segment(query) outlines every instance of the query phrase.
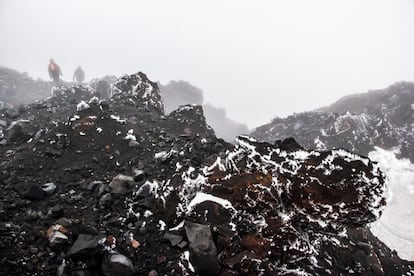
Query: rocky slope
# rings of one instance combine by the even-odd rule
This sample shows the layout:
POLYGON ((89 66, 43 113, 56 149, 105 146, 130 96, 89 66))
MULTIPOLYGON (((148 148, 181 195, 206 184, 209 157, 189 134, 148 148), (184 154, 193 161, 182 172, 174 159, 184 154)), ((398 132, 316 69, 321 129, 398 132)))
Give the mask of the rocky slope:
POLYGON ((255 138, 270 142, 288 137, 295 137, 299 143, 308 148, 321 149, 344 148, 366 156, 376 146, 386 149, 398 148, 400 152, 399 157, 408 158, 414 163, 414 83, 406 82, 400 82, 382 90, 372 91, 368 93, 348 96, 341 99, 332 105, 313 112, 307 112, 295 114, 286 118, 275 118, 268 124, 257 128, 252 134, 255 138))
POLYGON ((152 82, 142 73, 119 78, 112 86, 112 97, 105 101, 98 100, 95 89, 79 86, 53 88, 53 97, 16 110, 1 109, 1 136, 0 217, 0 273, 7 275, 215 275, 411 275, 414 271, 414 263, 403 261, 370 233, 367 224, 377 219, 384 207, 385 177, 376 164, 367 159, 344 150, 314 151, 305 150, 291 138, 271 144, 241 135, 234 146, 218 138, 206 123, 201 106, 186 105, 166 115, 157 84, 152 82))
POLYGON ((50 96, 50 91, 53 86, 53 82, 47 82, 40 80, 34 80, 24 73, 20 73, 14 70, 3 67, 0 67, 0 105, 13 105, 17 106, 21 104, 28 104, 40 99, 44 99, 50 96))

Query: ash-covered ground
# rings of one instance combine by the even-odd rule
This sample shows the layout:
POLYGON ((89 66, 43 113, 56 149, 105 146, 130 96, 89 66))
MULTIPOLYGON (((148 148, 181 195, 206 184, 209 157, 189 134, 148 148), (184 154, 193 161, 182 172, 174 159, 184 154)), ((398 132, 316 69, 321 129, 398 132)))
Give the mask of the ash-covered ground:
POLYGON ((142 73, 119 78, 111 87, 112 97, 106 100, 99 99, 94 88, 82 86, 53 87, 53 97, 16 109, 2 108, 0 120, 1 135, 0 218, 0 273, 7 275, 291 275, 414 275, 414 263, 402 260, 370 233, 367 224, 378 219, 385 205, 386 178, 377 165, 368 159, 344 150, 312 151, 304 149, 292 139, 271 143, 261 142, 247 136, 240 136, 234 145, 217 138, 213 130, 207 125, 201 107, 192 105, 182 106, 166 116, 157 84, 152 82, 142 73))

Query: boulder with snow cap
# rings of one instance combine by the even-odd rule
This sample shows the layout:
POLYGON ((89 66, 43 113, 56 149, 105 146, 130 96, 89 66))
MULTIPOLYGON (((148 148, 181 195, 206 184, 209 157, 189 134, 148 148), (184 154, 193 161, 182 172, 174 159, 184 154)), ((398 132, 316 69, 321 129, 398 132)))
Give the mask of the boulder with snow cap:
POLYGON ((151 82, 145 74, 141 72, 137 72, 139 73, 127 76, 123 76, 113 83, 113 87, 112 92, 115 98, 123 94, 128 94, 130 95, 142 104, 159 117, 164 114, 164 105, 162 101, 160 92, 158 86, 155 82, 151 82))
POLYGON ((22 119, 12 122, 10 125, 5 131, 5 137, 8 143, 20 143, 27 142, 37 131, 37 129, 30 120, 26 120, 22 119))
POLYGON ((103 275, 108 276, 123 275, 128 276, 133 275, 134 271, 134 268, 132 262, 124 255, 117 253, 107 253, 109 254, 105 254, 102 264, 102 271, 103 275))

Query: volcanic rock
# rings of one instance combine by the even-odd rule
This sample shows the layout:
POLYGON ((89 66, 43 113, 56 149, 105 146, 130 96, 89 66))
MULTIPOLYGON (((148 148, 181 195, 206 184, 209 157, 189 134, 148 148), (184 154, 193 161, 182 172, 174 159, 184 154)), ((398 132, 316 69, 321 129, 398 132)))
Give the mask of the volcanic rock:
POLYGON ((101 238, 99 236, 83 234, 79 234, 78 237, 67 253, 68 256, 78 255, 89 256, 93 256, 98 252, 100 251, 98 242, 101 238))
POLYGON ((165 233, 164 235, 164 239, 169 240, 172 246, 176 246, 177 245, 183 241, 183 237, 182 236, 169 233, 165 233))
POLYGON ((0 118, 8 123, 22 119, 30 120, 30 125, 42 131, 35 140, 36 132, 22 143, 7 143, 1 146, 0 203, 0 274, 13 275, 100 274, 118 270, 126 274, 145 275, 155 269, 161 275, 193 275, 203 271, 226 275, 276 275, 280 274, 345 275, 407 274, 413 272, 413 263, 402 260, 371 234, 367 225, 378 219, 385 204, 385 176, 375 163, 366 158, 344 150, 307 151, 291 139, 277 143, 265 143, 246 136, 239 137, 234 145, 217 138, 206 122, 201 106, 184 105, 166 116, 158 87, 143 74, 139 73, 123 77, 113 82, 111 97, 104 102, 97 100, 94 88, 81 86, 55 87, 49 99, 26 106, 16 119, 7 119, 1 110, 0 118), (55 230, 66 237, 58 244, 49 243, 44 225, 61 226, 68 232, 55 230), (23 191, 34 189, 34 194, 41 194, 34 203, 12 190, 16 186, 23 185, 23 191), (181 242, 174 246, 164 238, 165 232, 185 237, 181 242), (36 183, 55 183, 56 191, 48 196, 36 183), (132 176, 125 182, 111 181, 119 175, 132 176), (90 107, 78 111, 77 106, 82 100, 90 107), (208 248, 206 259, 201 251, 204 246, 208 248), (130 141, 136 141, 140 146, 130 147, 130 141), (38 254, 31 253, 31 248, 38 248, 38 254), (132 241, 140 241, 137 248, 132 241))
POLYGON ((130 177, 131 176, 122 175, 120 174, 113 178, 109 186, 111 188, 111 192, 117 194, 126 194, 130 191, 131 187, 134 182, 134 178, 130 177))
POLYGON ((22 198, 26 198, 34 200, 38 200, 43 199, 46 195, 45 191, 38 185, 32 182, 22 182, 15 184, 13 187, 16 191, 22 198))
POLYGON ((201 274, 211 275, 212 274, 217 274, 219 270, 219 266, 216 247, 214 243, 210 228, 208 225, 196 224, 197 223, 186 222, 185 225, 186 234, 189 241, 190 255, 190 259, 192 263, 195 267, 197 272, 201 274))

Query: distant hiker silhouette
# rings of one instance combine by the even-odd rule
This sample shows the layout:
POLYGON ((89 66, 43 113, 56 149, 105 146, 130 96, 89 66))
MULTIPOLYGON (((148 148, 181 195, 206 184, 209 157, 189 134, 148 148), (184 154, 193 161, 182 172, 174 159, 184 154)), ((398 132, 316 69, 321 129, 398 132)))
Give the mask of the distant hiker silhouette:
POLYGON ((80 65, 75 71, 73 76, 73 80, 79 83, 83 83, 83 82, 85 78, 85 74, 82 68, 81 67, 80 65))
POLYGON ((48 67, 48 70, 50 78, 55 82, 58 83, 62 74, 62 73, 59 67, 54 61, 53 59, 50 59, 48 67))

